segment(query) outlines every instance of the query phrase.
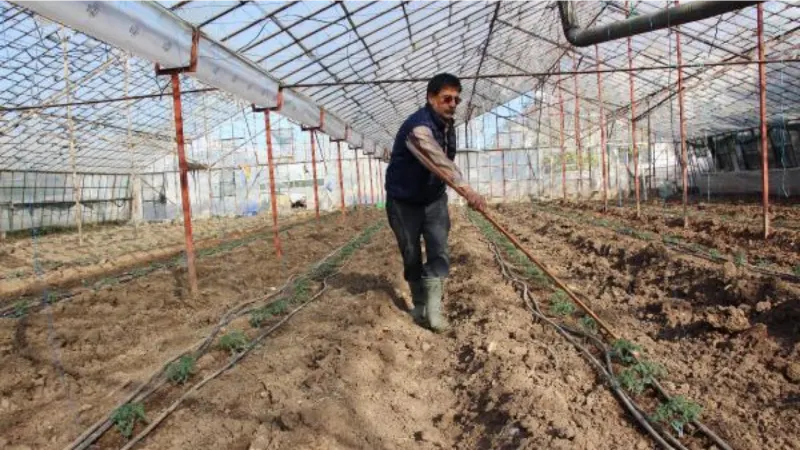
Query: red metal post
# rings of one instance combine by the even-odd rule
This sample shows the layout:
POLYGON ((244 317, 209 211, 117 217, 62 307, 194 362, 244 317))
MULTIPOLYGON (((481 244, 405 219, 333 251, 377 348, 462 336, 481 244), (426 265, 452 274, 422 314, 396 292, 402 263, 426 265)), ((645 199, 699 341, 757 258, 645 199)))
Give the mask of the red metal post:
POLYGON ((198 290, 192 227, 191 216, 191 209, 188 182, 188 166, 185 153, 185 147, 183 126, 180 81, 179 74, 176 72, 171 74, 174 116, 175 123, 180 179, 181 194, 185 239, 185 244, 187 267, 191 297, 196 297, 198 290))
MULTIPOLYGON (((580 198, 582 191, 582 153, 580 133, 580 109, 579 94, 578 77, 576 73, 573 77, 574 82, 575 98, 574 127, 576 147, 578 174, 579 172, 578 181, 578 197, 580 198)), ((574 70, 577 71, 578 67, 578 60, 577 55, 573 56, 574 70)))
POLYGON ((315 212, 316 220, 320 218, 319 204, 318 187, 317 179, 316 156, 316 151, 315 132, 312 128, 309 132, 311 143, 312 176, 313 178, 313 188, 315 207, 315 212))
MULTIPOLYGON (((603 99, 602 76, 599 70, 597 74, 598 98, 599 108, 600 139, 602 170, 603 196, 603 210, 607 212, 608 202, 608 194, 607 190, 608 182, 608 171, 606 153, 607 151, 605 121, 605 115, 603 105, 603 99)), ((598 71, 599 69, 600 59, 598 46, 595 44, 595 51, 598 71)))
POLYGON ((278 220, 277 200, 275 178, 275 169, 273 159, 273 150, 271 128, 271 123, 269 111, 265 109, 264 114, 266 135, 267 153, 268 169, 270 188, 270 200, 273 228, 273 240, 277 258, 282 258, 282 251, 279 233, 278 220))
POLYGON ((375 205, 375 196, 374 189, 373 180, 372 163, 371 165, 372 158, 368 156, 368 166, 370 181, 370 194, 371 204, 375 205))
POLYGON ((341 143, 339 140, 337 143, 337 149, 338 154, 337 156, 338 162, 339 180, 341 209, 343 217, 346 216, 345 195, 343 178, 342 157, 341 143))
POLYGON ((561 74, 559 74, 557 88, 559 100, 560 133, 560 151, 562 170, 562 192, 563 198, 565 201, 567 197, 566 180, 566 161, 564 136, 565 128, 565 121, 563 99, 563 95, 561 89, 561 74))
POLYGON ((769 238, 770 230, 769 203, 768 144, 768 140, 766 114, 766 90, 765 55, 765 47, 763 35, 763 3, 757 3, 757 27, 759 70, 759 89, 760 111, 760 130, 762 158, 762 191, 763 213, 763 234, 765 239, 769 238))
MULTIPOLYGON (((683 77, 682 61, 681 36, 680 33, 676 32, 676 49, 678 69, 677 81, 678 85, 679 115, 680 135, 681 157, 682 187, 683 219, 683 224, 684 228, 688 228, 689 224, 688 217, 688 172, 685 113, 684 108, 683 77)), ((676 1, 676 5, 680 2, 676 1)))
POLYGON ((360 205, 361 207, 362 191, 360 181, 360 169, 358 161, 358 149, 355 149, 355 157, 356 173, 357 191, 358 197, 355 203, 359 210, 359 215, 361 210, 360 205))
MULTIPOLYGON (((629 81, 631 108, 631 135, 634 164, 634 186, 636 205, 636 217, 639 218, 641 213, 640 202, 639 169, 638 150, 636 139, 636 125, 635 121, 636 113, 636 105, 634 91, 634 80, 632 48, 632 41, 630 36, 628 36, 627 41, 628 64, 629 66, 629 81)), ((628 2, 626 2, 626 7, 628 6, 628 2)))

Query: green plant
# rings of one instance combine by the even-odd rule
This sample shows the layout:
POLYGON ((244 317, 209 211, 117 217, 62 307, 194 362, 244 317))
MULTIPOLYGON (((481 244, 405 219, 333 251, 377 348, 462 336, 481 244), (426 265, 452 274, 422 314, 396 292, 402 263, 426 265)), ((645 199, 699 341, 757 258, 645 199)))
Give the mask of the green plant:
POLYGON ((14 304, 14 311, 13 316, 16 318, 21 318, 27 315, 29 308, 29 303, 24 300, 20 300, 14 304))
POLYGON ((771 264, 771 262, 767 259, 761 259, 755 264, 760 268, 768 268, 771 264))
POLYGON ((249 322, 252 327, 257 328, 262 326, 266 321, 274 316, 285 312, 289 304, 286 299, 280 299, 255 310, 251 315, 249 322))
POLYGON ((680 243, 680 239, 676 236, 669 234, 668 234, 663 237, 663 242, 667 244, 675 245, 680 243))
POLYGON ((720 253, 717 249, 711 249, 709 253, 709 254, 711 258, 716 260, 723 259, 720 253))
POLYGON ((634 363, 642 351, 641 346, 624 339, 617 339, 612 345, 611 356, 616 358, 623 363, 628 364, 634 363))
POLYGON ((233 355, 242 352, 247 346, 249 342, 247 336, 240 330, 233 330, 220 337, 219 344, 222 349, 226 350, 233 355))
POLYGON ((558 290, 553 293, 550 298, 550 311, 554 314, 560 316, 564 316, 571 315, 575 310, 575 305, 569 301, 567 294, 562 290, 558 290))
POLYGON ((695 420, 698 418, 702 410, 701 406, 689 400, 682 396, 674 396, 668 401, 659 405, 651 419, 656 422, 669 426, 676 431, 679 437, 683 437, 684 427, 686 424, 695 420))
POLYGON ((792 270, 794 275, 800 277, 800 264, 794 266, 792 270))
POLYGON ((737 267, 741 267, 747 264, 747 259, 746 254, 742 251, 738 251, 735 255, 734 262, 737 267))
POLYGON ((176 384, 183 384, 187 381, 194 370, 196 361, 194 357, 190 355, 184 355, 179 360, 172 363, 166 368, 166 375, 169 380, 176 384))
POLYGON ((127 403, 116 409, 112 414, 111 421, 117 429, 125 438, 130 439, 137 420, 147 424, 147 419, 145 414, 144 407, 141 403, 127 403))
POLYGON ((630 367, 625 369, 619 374, 618 379, 623 388, 637 395, 642 393, 646 386, 653 384, 654 381, 666 375, 666 371, 664 367, 659 364, 646 361, 639 361, 630 367))
POLYGON ((597 324, 595 320, 589 316, 584 316, 579 319, 579 323, 582 328, 586 331, 593 334, 597 334, 597 324))

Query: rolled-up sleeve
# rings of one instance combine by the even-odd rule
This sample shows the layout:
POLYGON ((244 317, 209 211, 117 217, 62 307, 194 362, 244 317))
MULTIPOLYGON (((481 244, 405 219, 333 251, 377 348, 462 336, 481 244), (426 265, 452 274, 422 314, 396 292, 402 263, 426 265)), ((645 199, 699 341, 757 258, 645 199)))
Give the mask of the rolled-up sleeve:
POLYGON ((464 181, 463 176, 458 168, 447 156, 445 152, 438 143, 434 137, 432 131, 427 126, 416 126, 408 135, 406 142, 407 147, 424 166, 433 172, 432 167, 437 167, 455 186, 463 186, 467 184, 464 181))

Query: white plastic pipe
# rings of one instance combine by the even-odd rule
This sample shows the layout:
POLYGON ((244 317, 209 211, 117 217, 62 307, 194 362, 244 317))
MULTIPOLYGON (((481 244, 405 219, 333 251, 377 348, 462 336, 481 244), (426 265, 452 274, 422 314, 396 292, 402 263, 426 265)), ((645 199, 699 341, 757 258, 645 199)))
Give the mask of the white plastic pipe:
MULTIPOLYGON (((36 13, 167 68, 185 67, 190 65, 193 26, 156 2, 123 1, 113 2, 91 1, 16 1, 15 3, 36 13)), ((259 107, 273 107, 277 105, 279 82, 262 68, 231 50, 224 45, 203 35, 198 43, 198 60, 196 70, 192 75, 204 83, 235 95, 240 98, 259 107)), ((305 126, 320 127, 320 107, 310 98, 289 89, 284 89, 281 114, 305 126)), ((325 119, 333 124, 328 127, 340 139, 344 137, 344 121, 325 111, 325 119)))

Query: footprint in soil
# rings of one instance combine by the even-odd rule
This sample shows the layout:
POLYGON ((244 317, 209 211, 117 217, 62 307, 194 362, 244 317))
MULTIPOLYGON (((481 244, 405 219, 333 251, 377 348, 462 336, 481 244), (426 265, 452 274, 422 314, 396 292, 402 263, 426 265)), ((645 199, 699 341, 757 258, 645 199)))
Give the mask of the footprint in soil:
POLYGON ((381 275, 366 274, 349 272, 350 273, 343 273, 336 277, 331 282, 331 287, 336 288, 345 289, 349 294, 356 295, 371 291, 382 291, 390 297, 395 307, 402 311, 409 311, 404 299, 397 293, 387 276, 381 275))

